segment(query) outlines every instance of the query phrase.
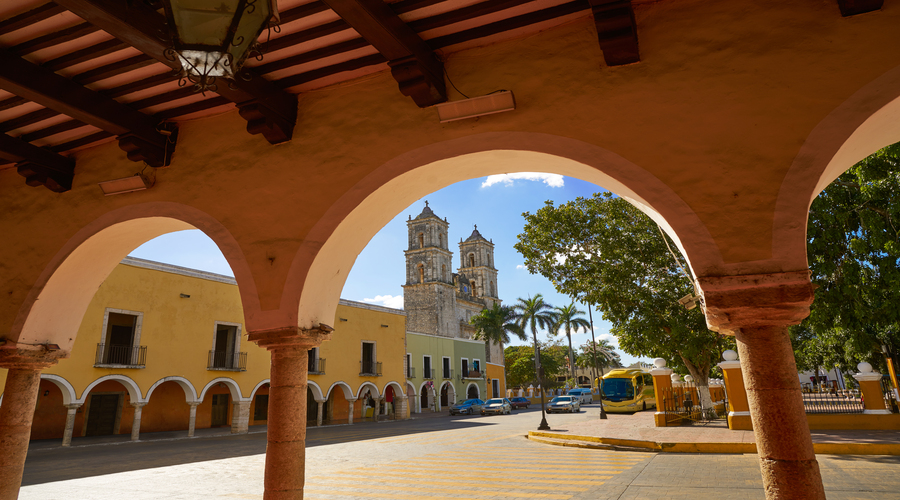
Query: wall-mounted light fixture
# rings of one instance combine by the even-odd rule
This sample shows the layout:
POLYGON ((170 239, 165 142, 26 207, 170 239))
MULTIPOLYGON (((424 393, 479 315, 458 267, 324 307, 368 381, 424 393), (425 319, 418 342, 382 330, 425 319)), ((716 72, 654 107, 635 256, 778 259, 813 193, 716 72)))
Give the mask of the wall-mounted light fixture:
POLYGON ((388 325, 383 324, 379 325, 383 328, 388 328, 388 325))
POLYGON ((345 318, 339 318, 339 321, 343 322, 347 322, 348 320, 345 318))
POLYGON ((180 294, 180 298, 190 298, 191 296, 189 294, 181 293, 180 294))
POLYGON ((149 179, 140 174, 136 174, 132 176, 98 183, 105 196, 120 194, 149 189, 153 184, 149 179))
POLYGON ((45 397, 49 395, 50 391, 49 390, 45 390, 43 395, 45 396, 45 397))
POLYGON ((515 110, 516 104, 512 91, 498 91, 498 92, 483 96, 457 101, 443 103, 434 105, 438 112, 440 123, 445 123, 453 121, 505 112, 515 110))

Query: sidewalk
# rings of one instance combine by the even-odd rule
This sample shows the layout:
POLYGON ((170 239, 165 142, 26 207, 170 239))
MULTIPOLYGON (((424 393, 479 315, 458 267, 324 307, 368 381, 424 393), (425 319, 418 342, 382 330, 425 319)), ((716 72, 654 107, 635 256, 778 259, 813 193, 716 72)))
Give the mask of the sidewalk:
MULTIPOLYGON (((646 411, 630 415, 608 414, 608 420, 602 420, 592 416, 589 421, 556 427, 549 431, 529 431, 529 439, 554 445, 599 448, 625 448, 667 452, 698 453, 757 453, 753 431, 729 430, 725 421, 719 421, 674 427, 654 427, 654 412, 646 411)), ((811 432, 816 453, 825 454, 882 455, 900 455, 900 432, 876 430, 816 430, 811 432)))

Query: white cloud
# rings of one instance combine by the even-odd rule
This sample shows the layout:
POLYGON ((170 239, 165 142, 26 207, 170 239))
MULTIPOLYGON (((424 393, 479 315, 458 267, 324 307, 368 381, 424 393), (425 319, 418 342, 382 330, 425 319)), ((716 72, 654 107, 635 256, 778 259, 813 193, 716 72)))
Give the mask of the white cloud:
POLYGON ((516 269, 519 270, 521 269, 522 270, 526 269, 526 266, 522 264, 520 264, 516 266, 516 269))
POLYGON ((502 183, 506 185, 512 185, 514 180, 541 181, 551 187, 564 187, 564 179, 563 175, 531 172, 520 172, 518 173, 491 175, 486 178, 480 187, 486 188, 498 183, 502 183))
POLYGON ((371 303, 391 308, 399 309, 403 309, 403 296, 401 295, 396 296, 388 295, 378 295, 373 298, 364 298, 363 302, 367 303, 371 303))

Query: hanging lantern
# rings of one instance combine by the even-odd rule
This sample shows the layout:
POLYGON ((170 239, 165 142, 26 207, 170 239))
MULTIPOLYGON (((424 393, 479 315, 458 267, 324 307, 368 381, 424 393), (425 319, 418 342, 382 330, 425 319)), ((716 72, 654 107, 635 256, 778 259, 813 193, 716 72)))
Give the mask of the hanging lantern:
POLYGON ((166 57, 182 65, 182 85, 191 82, 198 91, 215 90, 217 77, 234 79, 249 55, 260 56, 257 41, 264 28, 277 25, 278 15, 275 0, 163 0, 173 47, 166 50, 166 57))

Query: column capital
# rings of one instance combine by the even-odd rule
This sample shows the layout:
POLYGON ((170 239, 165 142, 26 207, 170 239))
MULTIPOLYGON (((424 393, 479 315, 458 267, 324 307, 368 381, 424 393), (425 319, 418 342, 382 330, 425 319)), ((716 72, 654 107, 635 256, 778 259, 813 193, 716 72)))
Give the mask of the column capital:
POLYGON ((882 378, 882 374, 878 372, 869 372, 867 373, 858 373, 851 375, 854 379, 861 382, 866 381, 874 381, 879 382, 882 378))
POLYGON ((814 287, 810 280, 810 274, 808 270, 777 273, 697 278, 703 298, 703 305, 709 329, 725 334, 732 335, 742 328, 799 324, 809 313, 809 308, 814 296, 814 287))
POLYGON ((201 402, 200 401, 197 401, 193 402, 188 402, 187 404, 193 408, 195 408, 201 404, 201 402))
POLYGON ((309 349, 319 346, 325 341, 330 340, 333 328, 327 325, 321 323, 315 328, 306 329, 295 326, 265 330, 249 331, 248 336, 249 340, 268 350, 291 347, 309 349))
POLYGON ((741 369, 741 364, 740 360, 733 360, 731 361, 723 361, 715 365, 724 370, 727 369, 736 369, 734 368, 741 369))
POLYGON ((0 368, 11 370, 15 369, 40 371, 57 363, 59 359, 67 356, 67 354, 60 350, 49 351, 45 348, 38 346, 34 346, 31 348, 25 348, 17 346, 15 342, 8 340, 0 340, 0 368))
POLYGON ((65 407, 70 410, 77 410, 77 409, 82 407, 84 403, 72 403, 68 404, 64 404, 65 407))
POLYGON ((670 368, 655 368, 650 370, 650 374, 653 376, 670 376, 673 372, 674 371, 670 368))
POLYGON ((130 402, 129 404, 135 408, 136 409, 140 409, 144 407, 149 402, 143 401, 139 401, 137 402, 130 402))

